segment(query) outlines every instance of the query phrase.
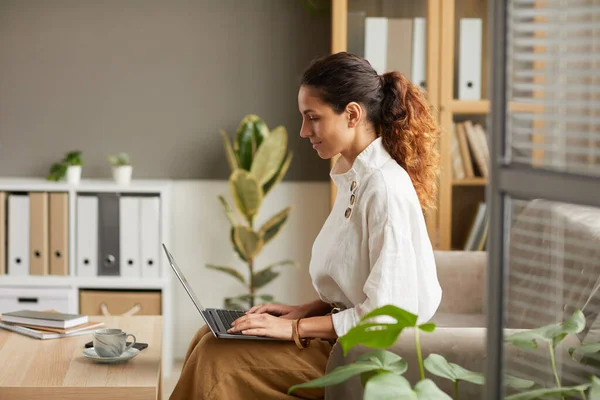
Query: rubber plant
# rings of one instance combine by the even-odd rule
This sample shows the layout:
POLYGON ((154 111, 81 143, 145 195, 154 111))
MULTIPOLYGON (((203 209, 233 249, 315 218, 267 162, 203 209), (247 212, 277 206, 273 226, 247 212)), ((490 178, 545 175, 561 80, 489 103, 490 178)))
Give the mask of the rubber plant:
POLYGON ((287 207, 272 216, 260 227, 256 227, 256 220, 264 199, 284 177, 292 161, 292 154, 287 148, 288 139, 286 130, 282 125, 270 130, 262 119, 250 113, 241 120, 232 143, 226 131, 220 130, 227 160, 230 169, 229 188, 236 208, 232 208, 223 195, 219 195, 218 199, 231 225, 229 237, 233 249, 237 255, 247 266, 246 276, 237 269, 230 266, 207 264, 207 268, 223 272, 238 280, 248 291, 233 297, 224 298, 224 308, 243 310, 255 305, 257 298, 264 302, 275 302, 273 295, 258 292, 280 275, 279 267, 296 266, 294 261, 288 259, 271 264, 259 269, 254 261, 266 245, 276 237, 287 221, 291 207, 287 207))
MULTIPOLYGON (((379 399, 460 399, 459 382, 480 385, 485 385, 485 375, 479 372, 470 371, 456 364, 449 362, 440 354, 429 354, 424 361, 420 345, 420 332, 433 332, 437 327, 432 323, 417 324, 417 315, 392 305, 386 305, 372 311, 363 317, 359 323, 338 340, 345 357, 354 346, 361 345, 376 349, 357 358, 355 362, 335 368, 327 374, 311 381, 292 386, 289 390, 289 394, 300 388, 321 388, 341 383, 354 376, 360 376, 364 391, 364 400, 379 399), (392 346, 406 327, 414 330, 415 345, 420 380, 412 387, 409 381, 402 376, 408 369, 408 364, 402 357, 386 349, 392 346), (425 371, 432 375, 451 380, 454 388, 452 397, 445 393, 430 379, 425 375, 425 371), (387 317, 396 322, 379 322, 372 320, 377 317, 387 317)), ((508 375, 504 376, 504 383, 518 392, 505 397, 506 400, 527 400, 552 398, 559 399, 569 396, 589 400, 600 400, 600 380, 594 375, 589 381, 576 386, 563 387, 559 380, 554 359, 556 346, 568 335, 575 335, 583 330, 586 322, 583 313, 577 309, 566 321, 529 330, 524 330, 506 337, 506 342, 525 350, 536 350, 542 342, 549 352, 556 383, 556 387, 540 387, 531 381, 508 375)), ((590 356, 600 354, 600 344, 588 344, 569 348, 569 352, 574 359, 577 354, 584 357, 579 361, 590 366, 598 359, 590 356)))

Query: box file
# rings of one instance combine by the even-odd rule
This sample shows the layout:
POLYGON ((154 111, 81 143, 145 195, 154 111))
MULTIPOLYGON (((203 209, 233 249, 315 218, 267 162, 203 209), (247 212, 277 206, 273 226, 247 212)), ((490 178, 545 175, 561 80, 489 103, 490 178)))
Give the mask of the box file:
POLYGON ((116 276, 120 275, 120 229, 119 223, 120 219, 119 212, 119 206, 120 202, 118 193, 98 193, 98 240, 99 244, 98 253, 98 275, 105 276, 116 276))
POLYGON ((158 278, 160 275, 160 258, 161 254, 160 249, 160 196, 141 197, 141 219, 140 217, 141 236, 142 277, 158 278))
POLYGON ((49 230, 50 234, 49 243, 49 270, 51 275, 69 275, 69 198, 67 193, 61 193, 57 192, 49 194, 49 230))
POLYGON ((6 274, 6 196, 5 192, 0 192, 0 275, 6 274))
POLYGON ((76 203, 76 244, 77 264, 76 272, 78 276, 90 277, 98 275, 98 197, 91 195, 78 195, 76 203))
POLYGON ((49 226, 48 221, 49 217, 48 202, 48 193, 44 192, 31 192, 29 195, 29 208, 30 216, 29 233, 30 243, 29 256, 30 260, 29 273, 32 275, 49 275, 49 260, 48 256, 49 250, 49 226))
POLYGON ((30 219, 30 211, 29 196, 27 193, 23 194, 11 193, 8 197, 8 251, 7 264, 8 274, 12 276, 22 276, 29 275, 29 266, 30 262, 29 255, 30 239, 29 235, 30 219))
POLYGON ((124 277, 138 277, 142 276, 141 269, 141 235, 143 231, 140 225, 141 220, 140 197, 134 196, 120 196, 120 221, 119 225, 120 231, 120 275, 124 277))
POLYGON ((481 100, 481 94, 482 56, 482 20, 478 18, 464 18, 460 20, 459 45, 459 81, 458 96, 460 100, 481 100))

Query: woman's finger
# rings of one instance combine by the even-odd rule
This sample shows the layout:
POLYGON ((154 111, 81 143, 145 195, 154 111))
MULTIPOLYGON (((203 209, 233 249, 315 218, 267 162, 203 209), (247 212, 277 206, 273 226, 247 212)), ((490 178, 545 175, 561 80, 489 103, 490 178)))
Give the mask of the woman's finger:
POLYGON ((251 308, 247 311, 248 315, 249 313, 253 313, 257 310, 263 306, 263 304, 258 304, 260 305, 256 305, 251 308))

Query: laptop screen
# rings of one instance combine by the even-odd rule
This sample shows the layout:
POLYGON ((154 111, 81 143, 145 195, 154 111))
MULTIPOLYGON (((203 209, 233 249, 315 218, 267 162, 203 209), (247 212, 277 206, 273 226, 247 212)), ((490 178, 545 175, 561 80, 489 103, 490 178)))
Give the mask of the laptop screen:
POLYGON ((196 307, 200 312, 204 312, 204 309, 195 294, 192 290, 183 274, 179 269, 173 257, 166 247, 164 243, 162 245, 165 252, 167 256, 169 262, 172 268, 188 294, 192 300, 196 307))

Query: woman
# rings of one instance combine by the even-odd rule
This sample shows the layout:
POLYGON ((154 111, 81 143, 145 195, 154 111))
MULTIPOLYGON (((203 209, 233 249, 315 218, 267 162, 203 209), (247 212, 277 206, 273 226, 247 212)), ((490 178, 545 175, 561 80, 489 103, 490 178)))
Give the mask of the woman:
MULTIPOLYGON (((286 393, 291 386, 323 376, 331 347, 330 341, 347 333, 370 310, 388 304, 393 304, 418 315, 420 324, 433 316, 441 300, 441 290, 437 278, 433 252, 422 211, 433 204, 439 159, 436 149, 439 132, 421 90, 400 73, 392 72, 379 76, 366 60, 343 52, 315 60, 303 74, 298 95, 299 109, 303 119, 300 135, 308 140, 321 158, 328 159, 340 154, 330 174, 338 189, 335 205, 314 243, 310 265, 310 275, 320 298, 310 303, 298 306, 268 304, 255 306, 232 324, 231 332, 286 339, 280 342, 216 340, 206 328, 200 329, 188 349, 180 380, 171 398, 220 399, 292 399, 286 393), (332 304, 343 310, 332 313, 332 304)), ((293 394, 304 398, 322 398, 323 389, 298 391, 293 394)))

